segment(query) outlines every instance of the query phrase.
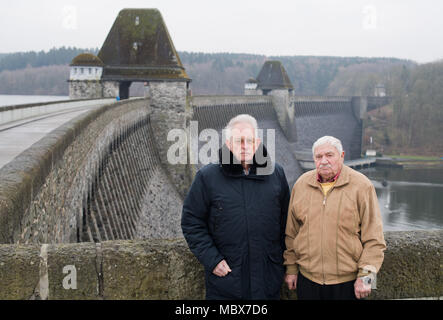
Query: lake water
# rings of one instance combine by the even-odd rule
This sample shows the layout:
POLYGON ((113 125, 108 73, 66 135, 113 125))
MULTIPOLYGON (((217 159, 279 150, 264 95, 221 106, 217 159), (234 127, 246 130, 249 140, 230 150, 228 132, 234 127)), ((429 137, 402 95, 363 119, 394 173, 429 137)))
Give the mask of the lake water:
POLYGON ((0 107, 3 106, 23 104, 43 102, 57 101, 64 100, 69 100, 69 96, 50 96, 30 95, 0 95, 0 107))
POLYGON ((421 169, 376 167, 359 170, 370 179, 375 186, 380 206, 385 231, 398 230, 437 229, 443 229, 443 168, 421 169))

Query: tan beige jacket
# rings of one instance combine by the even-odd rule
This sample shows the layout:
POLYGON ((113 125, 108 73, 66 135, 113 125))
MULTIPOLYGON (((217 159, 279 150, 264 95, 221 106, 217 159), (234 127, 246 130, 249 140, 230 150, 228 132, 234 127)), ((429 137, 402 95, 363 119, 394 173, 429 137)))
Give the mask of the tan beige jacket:
POLYGON ((286 229, 286 243, 287 249, 284 253, 284 263, 287 267, 287 274, 297 274, 299 270, 305 277, 319 284, 335 284, 353 280, 358 276, 363 275, 363 268, 378 272, 383 262, 386 245, 384 239, 381 216, 374 186, 366 176, 344 165, 334 187, 324 196, 315 170, 307 172, 298 179, 293 188, 288 211, 288 217, 286 229))

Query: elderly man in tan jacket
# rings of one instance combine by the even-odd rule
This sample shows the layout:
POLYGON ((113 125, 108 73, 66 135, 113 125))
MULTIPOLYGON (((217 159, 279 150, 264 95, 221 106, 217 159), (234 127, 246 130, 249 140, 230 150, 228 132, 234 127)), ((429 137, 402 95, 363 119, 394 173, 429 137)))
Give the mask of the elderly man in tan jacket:
POLYGON ((297 299, 361 299, 369 295, 377 273, 383 262, 386 245, 384 240, 382 222, 377 198, 374 187, 367 177, 343 164, 344 160, 344 153, 340 140, 330 136, 326 136, 317 140, 312 147, 316 169, 305 173, 298 179, 293 188, 289 205, 286 229, 286 248, 284 254, 286 269, 285 281, 291 290, 297 289, 297 299))

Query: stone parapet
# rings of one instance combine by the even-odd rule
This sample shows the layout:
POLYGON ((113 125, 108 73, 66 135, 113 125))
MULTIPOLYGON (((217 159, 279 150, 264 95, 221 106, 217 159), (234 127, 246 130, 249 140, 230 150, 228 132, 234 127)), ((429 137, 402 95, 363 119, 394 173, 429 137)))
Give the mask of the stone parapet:
POLYGON ((89 299, 204 299, 204 273, 196 258, 192 255, 183 239, 161 240, 137 241, 128 240, 116 241, 108 241, 100 243, 82 243, 42 245, 0 245, 0 299, 49 299, 53 300, 66 299, 84 300, 89 299))
MULTIPOLYGON (((184 239, 163 239, 161 240, 144 240, 107 241, 100 243, 84 243, 37 245, 0 245, 0 299, 156 299, 160 300, 173 299, 204 299, 204 272, 202 267, 190 251, 184 239)), ((371 299, 439 298, 443 296, 441 253, 443 230, 428 231, 386 232, 385 237, 387 244, 384 263, 377 277, 377 289, 371 295, 371 299)), ((296 299, 295 292, 289 292, 283 283, 281 295, 282 299, 296 299)))

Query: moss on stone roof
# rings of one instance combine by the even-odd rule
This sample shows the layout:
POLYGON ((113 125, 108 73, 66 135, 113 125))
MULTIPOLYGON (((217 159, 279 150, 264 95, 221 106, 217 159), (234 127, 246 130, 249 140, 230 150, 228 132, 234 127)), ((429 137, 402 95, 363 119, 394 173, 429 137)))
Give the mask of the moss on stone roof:
POLYGON ((70 67, 71 66, 102 66, 104 65, 101 59, 94 55, 95 54, 87 53, 82 53, 78 55, 71 61, 70 67))
POLYGON ((159 75, 159 79, 168 78, 168 79, 189 80, 187 75, 171 39, 160 12, 156 9, 123 9, 119 13, 98 55, 105 65, 103 76, 104 79, 111 79, 116 76, 123 77, 126 69, 129 75, 135 72, 143 79, 143 70, 147 70, 146 77, 152 79, 152 69, 156 69, 159 75), (172 68, 177 72, 170 72, 172 68), (117 74, 114 73, 118 70, 117 74))
POLYGON ((254 78, 250 78, 245 82, 248 83, 257 83, 257 80, 254 78))
POLYGON ((293 86, 281 62, 276 60, 270 60, 265 62, 257 78, 258 83, 260 88, 265 90, 280 89, 288 89, 293 90, 293 86))

